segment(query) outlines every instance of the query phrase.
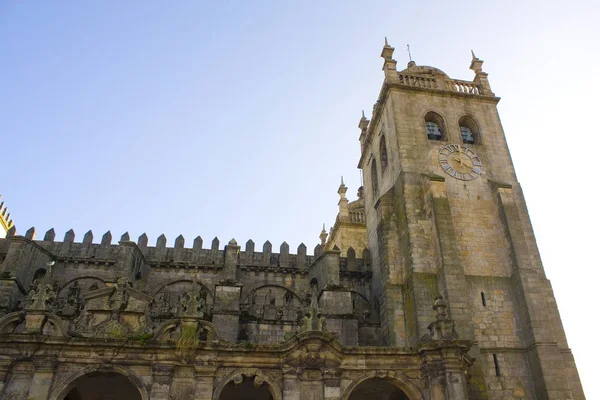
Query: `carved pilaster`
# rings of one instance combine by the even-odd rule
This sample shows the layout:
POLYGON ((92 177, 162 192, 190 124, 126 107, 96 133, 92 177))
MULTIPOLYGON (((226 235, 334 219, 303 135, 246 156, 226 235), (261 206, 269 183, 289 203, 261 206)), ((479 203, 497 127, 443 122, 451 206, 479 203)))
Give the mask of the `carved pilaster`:
POLYGON ((215 367, 195 366, 195 395, 194 400, 211 400, 213 391, 213 385, 216 369, 215 367))
POLYGON ((52 384, 55 370, 57 364, 57 360, 34 360, 34 373, 31 388, 29 392, 28 400, 46 400, 52 384))
POLYGON ((169 396, 170 386, 172 381, 173 375, 173 366, 165 365, 156 365, 153 367, 152 384, 150 398, 152 400, 168 400, 169 396))

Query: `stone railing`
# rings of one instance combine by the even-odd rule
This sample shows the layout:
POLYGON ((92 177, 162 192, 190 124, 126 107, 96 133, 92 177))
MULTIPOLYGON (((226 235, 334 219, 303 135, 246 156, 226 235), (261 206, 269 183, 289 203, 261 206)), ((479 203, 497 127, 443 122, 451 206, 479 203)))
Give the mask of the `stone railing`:
POLYGON ((349 221, 353 223, 366 223, 366 217, 364 212, 360 211, 350 211, 349 214, 349 221))
POLYGON ((404 74, 399 74, 400 83, 401 85, 410 86, 421 88, 432 89, 438 89, 439 87, 437 83, 435 78, 424 77, 404 74))
POLYGON ((482 94, 479 86, 472 82, 459 80, 453 80, 449 82, 451 90, 461 93, 473 94, 478 95, 482 94))
POLYGON ((476 95, 484 95, 481 87, 473 82, 460 80, 451 80, 439 81, 439 79, 432 77, 427 77, 411 75, 399 73, 399 83, 404 86, 414 87, 424 89, 445 90, 460 93, 476 95))

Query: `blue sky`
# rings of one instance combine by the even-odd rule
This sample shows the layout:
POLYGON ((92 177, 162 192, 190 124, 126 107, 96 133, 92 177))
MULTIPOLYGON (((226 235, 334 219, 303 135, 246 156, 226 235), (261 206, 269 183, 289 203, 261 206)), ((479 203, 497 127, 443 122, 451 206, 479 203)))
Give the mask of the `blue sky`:
POLYGON ((592 303, 600 264, 595 254, 600 220, 597 210, 595 116, 599 89, 599 6, 593 1, 414 2, 384 1, 293 2, 107 1, 0 2, 0 130, 4 168, 0 189, 21 232, 34 225, 40 234, 54 226, 59 238, 72 227, 80 240, 90 228, 98 240, 110 228, 115 239, 128 230, 134 239, 145 231, 153 242, 164 232, 170 245, 182 233, 189 244, 200 234, 207 244, 217 235, 223 244, 234 237, 240 244, 251 238, 260 246, 268 238, 276 249, 285 239, 293 250, 303 241, 312 250, 324 221, 329 228, 336 214, 340 174, 344 176, 352 200, 359 184, 357 123, 363 108, 369 116, 382 82, 380 51, 385 35, 396 49, 399 68, 409 62, 405 44, 410 43, 413 59, 419 64, 436 66, 455 78, 473 79, 469 66, 471 48, 484 61, 493 90, 503 99, 498 107, 520 181, 523 185, 546 271, 553 283, 564 324, 589 398, 600 397, 591 384, 594 365, 586 345, 594 343, 589 327, 595 321, 585 306, 592 303))

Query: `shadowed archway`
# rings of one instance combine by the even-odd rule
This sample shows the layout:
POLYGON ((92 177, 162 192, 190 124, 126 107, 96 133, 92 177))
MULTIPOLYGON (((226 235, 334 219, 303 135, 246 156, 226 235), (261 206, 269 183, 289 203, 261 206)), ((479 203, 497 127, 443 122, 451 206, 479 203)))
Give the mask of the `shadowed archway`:
POLYGON ((348 400, 410 400, 408 396, 388 379, 376 378, 371 378, 364 381, 357 385, 349 396, 348 400))
POLYGON ((223 388, 219 397, 219 400, 273 400, 273 397, 270 391, 269 386, 266 382, 258 385, 253 377, 244 377, 242 381, 238 383, 231 381, 223 388))
POLYGON ((70 385, 70 389, 66 395, 58 400, 142 400, 142 397, 138 389, 126 376, 112 372, 91 372, 78 378, 70 385))

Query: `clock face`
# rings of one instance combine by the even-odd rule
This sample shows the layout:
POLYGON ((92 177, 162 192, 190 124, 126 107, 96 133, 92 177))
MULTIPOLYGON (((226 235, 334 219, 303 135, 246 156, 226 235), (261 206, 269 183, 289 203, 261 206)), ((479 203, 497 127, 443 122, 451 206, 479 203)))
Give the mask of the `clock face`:
POLYGON ((456 144, 450 144, 443 147, 439 152, 438 158, 441 166, 447 174, 457 179, 464 180, 473 180, 480 176, 482 169, 482 164, 480 158, 470 149, 462 145, 456 144))

